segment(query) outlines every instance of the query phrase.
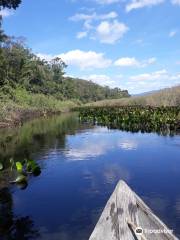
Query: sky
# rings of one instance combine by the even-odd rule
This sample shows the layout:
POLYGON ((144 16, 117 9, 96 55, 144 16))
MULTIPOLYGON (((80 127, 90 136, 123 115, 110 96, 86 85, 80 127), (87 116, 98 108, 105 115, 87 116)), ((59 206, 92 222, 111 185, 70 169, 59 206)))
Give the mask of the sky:
POLYGON ((180 84, 180 0, 54 0, 50 1, 38 0, 22 0, 22 3, 16 11, 12 11, 5 9, 1 11, 3 18, 3 27, 7 35, 21 37, 25 37, 27 46, 36 54, 40 57, 49 60, 57 56, 61 57, 68 65, 66 71, 66 75, 94 81, 99 84, 128 90, 132 94, 136 94, 149 91, 156 90, 180 84))

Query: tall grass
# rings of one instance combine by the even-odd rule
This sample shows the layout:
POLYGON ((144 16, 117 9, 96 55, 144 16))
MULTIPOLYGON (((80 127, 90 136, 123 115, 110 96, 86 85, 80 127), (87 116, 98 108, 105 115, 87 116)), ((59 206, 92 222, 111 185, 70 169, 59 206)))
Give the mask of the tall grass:
POLYGON ((80 105, 81 104, 77 101, 73 100, 63 101, 56 99, 55 97, 42 94, 31 94, 24 89, 20 88, 15 90, 10 91, 10 94, 0 94, 1 101, 0 102, 0 126, 12 125, 10 124, 16 122, 18 122, 17 123, 23 119, 31 118, 31 115, 33 118, 33 115, 38 116, 45 115, 51 113, 62 112, 66 112, 70 110, 70 109, 80 105))
POLYGON ((164 89, 154 93, 144 96, 136 96, 128 98, 117 99, 109 100, 98 101, 93 103, 86 104, 86 106, 123 106, 128 105, 133 106, 131 105, 152 106, 180 106, 180 86, 176 86, 178 87, 175 87, 164 89))

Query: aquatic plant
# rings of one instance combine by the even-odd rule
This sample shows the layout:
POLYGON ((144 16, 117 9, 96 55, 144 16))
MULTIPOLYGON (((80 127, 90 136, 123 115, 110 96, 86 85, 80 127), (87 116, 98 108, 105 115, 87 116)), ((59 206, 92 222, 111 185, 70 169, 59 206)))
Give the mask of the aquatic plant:
POLYGON ((21 162, 16 162, 16 168, 19 173, 21 173, 23 170, 23 166, 21 162))
POLYGON ((135 132, 141 131, 142 132, 157 132, 163 134, 171 134, 180 130, 180 121, 179 117, 180 111, 180 107, 156 107, 146 106, 148 107, 140 106, 123 106, 121 107, 85 107, 79 108, 79 117, 80 121, 86 121, 105 126, 109 128, 117 128, 123 130, 135 132))
POLYGON ((13 158, 12 158, 8 161, 10 161, 11 171, 13 171, 15 174, 16 178, 9 183, 11 183, 15 184, 22 189, 26 188, 28 184, 28 177, 33 174, 35 176, 36 176, 40 175, 41 171, 40 167, 35 160, 29 159, 25 159, 24 161, 20 162, 15 162, 13 158))
POLYGON ((16 178, 16 179, 11 182, 14 183, 22 183, 27 182, 27 177, 25 175, 21 174, 19 174, 16 178))
POLYGON ((39 166, 35 161, 30 159, 31 160, 26 160, 26 171, 30 173, 32 173, 36 176, 40 174, 41 172, 41 170, 39 166))

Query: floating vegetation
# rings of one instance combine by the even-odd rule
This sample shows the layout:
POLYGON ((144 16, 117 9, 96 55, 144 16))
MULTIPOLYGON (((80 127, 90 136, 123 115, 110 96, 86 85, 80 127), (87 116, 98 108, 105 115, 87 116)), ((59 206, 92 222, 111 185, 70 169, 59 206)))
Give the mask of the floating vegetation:
POLYGON ((9 182, 13 184, 17 184, 18 187, 22 189, 24 189, 27 187, 28 183, 28 177, 32 175, 36 176, 40 175, 41 171, 40 167, 37 163, 37 162, 31 159, 27 160, 26 158, 23 162, 15 162, 11 157, 10 162, 11 168, 11 172, 13 172, 15 177, 16 178, 9 182))
POLYGON ((79 116, 80 120, 84 122, 91 122, 95 124, 106 126, 109 128, 118 129, 134 132, 139 132, 137 131, 146 132, 157 132, 164 135, 172 135, 180 131, 180 107, 157 107, 145 106, 147 107, 139 106, 123 106, 121 107, 85 107, 78 109, 80 113, 79 116))
POLYGON ((23 166, 21 162, 16 162, 16 168, 19 173, 21 173, 23 170, 23 166))
POLYGON ((27 177, 25 175, 21 174, 19 174, 15 180, 10 183, 24 183, 25 182, 26 184, 27 180, 27 177))
POLYGON ((38 164, 33 160, 26 160, 26 168, 27 172, 31 173, 36 176, 38 176, 41 172, 41 170, 38 164))

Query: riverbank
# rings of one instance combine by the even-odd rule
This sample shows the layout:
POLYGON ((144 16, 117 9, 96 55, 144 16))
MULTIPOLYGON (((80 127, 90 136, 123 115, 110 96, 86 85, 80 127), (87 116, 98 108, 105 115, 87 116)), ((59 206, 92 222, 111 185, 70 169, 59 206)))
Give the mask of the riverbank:
POLYGON ((0 103, 0 128, 2 128, 18 126, 22 125, 25 121, 44 116, 44 117, 49 116, 55 114, 63 113, 71 111, 71 109, 75 107, 80 106, 80 102, 78 101, 69 101, 71 100, 64 101, 58 100, 51 96, 46 96, 43 94, 28 94, 25 91, 23 95, 22 93, 22 89, 20 92, 16 91, 16 93, 13 97, 13 99, 9 99, 8 97, 3 97, 0 103))
MULTIPOLYGON (((58 110, 52 110, 54 109, 45 110, 33 108, 25 109, 18 106, 12 108, 7 106, 3 107, 4 114, 3 119, 1 116, 0 124, 0 128, 6 128, 11 127, 20 126, 25 122, 32 119, 40 117, 45 117, 57 114, 68 112, 71 110, 71 106, 70 108, 71 103, 64 102, 64 104, 68 104, 70 106, 61 108, 58 110)), ((75 106, 72 102, 72 107, 75 106)), ((2 111, 2 108, 0 108, 0 111, 2 111)))

